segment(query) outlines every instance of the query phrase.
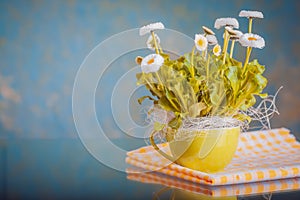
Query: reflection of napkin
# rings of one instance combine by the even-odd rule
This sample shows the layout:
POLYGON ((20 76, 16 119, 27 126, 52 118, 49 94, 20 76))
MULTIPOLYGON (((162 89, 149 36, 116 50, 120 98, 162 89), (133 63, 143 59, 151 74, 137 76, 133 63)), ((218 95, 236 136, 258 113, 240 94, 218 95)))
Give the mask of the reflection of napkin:
POLYGON ((240 184, 229 185, 213 186, 207 186, 200 184, 195 183, 188 181, 184 181, 181 179, 161 174, 161 173, 154 172, 138 173, 141 170, 137 169, 127 169, 127 179, 137 181, 144 183, 159 184, 169 187, 183 190, 194 193, 202 194, 215 197, 226 196, 246 195, 255 194, 260 194, 276 192, 280 192, 296 190, 300 190, 300 178, 294 178, 284 179, 269 181, 264 181, 252 183, 240 184))
POLYGON ((137 181, 144 183, 159 184, 169 187, 183 190, 194 193, 203 194, 209 196, 217 197, 224 196, 228 196, 245 195, 256 194, 271 193, 276 191, 281 192, 285 191, 298 190, 300 189, 300 178, 295 178, 267 181, 252 183, 240 184, 217 186, 207 186, 200 184, 194 183, 189 181, 185 181, 181 179, 161 174, 156 172, 138 173, 141 170, 137 169, 127 169, 127 179, 137 181))
MULTIPOLYGON (((173 163, 171 163, 150 146, 140 148, 127 153, 126 162, 130 164, 147 170, 156 171, 172 176, 194 182, 210 185, 222 185, 252 182, 267 180, 272 180, 285 178, 298 177, 300 176, 300 156, 299 152, 300 148, 300 143, 296 141, 295 137, 285 128, 263 131, 259 131, 244 133, 241 134, 239 144, 235 156, 229 165, 221 172, 210 174, 186 168, 173 163)), ((170 153, 167 144, 162 144, 161 147, 165 152, 170 153)))

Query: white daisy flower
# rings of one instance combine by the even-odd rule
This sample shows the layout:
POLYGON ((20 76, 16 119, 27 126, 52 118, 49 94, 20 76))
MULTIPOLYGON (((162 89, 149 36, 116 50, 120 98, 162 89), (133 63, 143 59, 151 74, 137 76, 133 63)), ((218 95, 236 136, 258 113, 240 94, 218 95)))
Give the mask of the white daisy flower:
POLYGON ((264 18, 263 13, 258 11, 253 11, 241 10, 239 14, 239 17, 255 18, 264 18))
POLYGON ((154 23, 141 27, 139 30, 139 35, 141 36, 151 32, 151 31, 159 29, 163 29, 165 28, 163 24, 160 22, 156 22, 158 23, 154 23))
POLYGON ((240 38, 239 41, 242 46, 249 47, 257 48, 261 49, 265 46, 265 42, 263 38, 260 36, 256 34, 248 33, 243 34, 240 38))
POLYGON ((195 40, 194 40, 196 48, 200 51, 204 51, 207 47, 208 43, 207 38, 201 34, 195 34, 195 40))
POLYGON ((157 54, 151 54, 143 58, 143 59, 141 63, 141 68, 144 73, 147 73, 154 72, 158 71, 164 62, 164 58, 161 55, 157 54))
POLYGON ((241 36, 232 35, 231 34, 229 39, 231 40, 235 40, 233 41, 239 40, 241 36))
POLYGON ((237 30, 233 30, 233 35, 238 36, 239 36, 239 37, 243 35, 243 33, 241 31, 237 30))
POLYGON ((213 49, 213 51, 214 55, 219 56, 221 53, 221 46, 218 44, 216 44, 213 49))
POLYGON ((215 35, 206 35, 206 38, 208 42, 208 45, 214 45, 218 43, 218 41, 215 35))
POLYGON ((202 26, 202 27, 204 31, 207 35, 215 35, 215 34, 212 30, 205 26, 202 26))
POLYGON ((227 26, 225 28, 227 32, 231 35, 235 34, 234 33, 233 31, 235 30, 232 28, 233 27, 227 26))
POLYGON ((225 29, 228 31, 233 30, 232 26, 225 26, 225 29))
POLYGON ((214 26, 217 29, 219 29, 224 26, 229 26, 237 29, 239 28, 239 24, 237 20, 238 19, 233 18, 229 18, 229 17, 227 18, 220 18, 216 19, 214 26))
MULTIPOLYGON (((154 41, 152 35, 150 35, 149 38, 148 38, 146 43, 148 48, 154 51, 155 50, 155 46, 154 41)), ((155 35, 155 37, 157 44, 160 44, 160 39, 157 34, 153 34, 155 35)))
MULTIPOLYGON (((233 28, 226 27, 225 28, 228 32, 230 36, 229 38, 232 40, 236 40, 240 38, 243 34, 241 31, 232 29, 233 28)), ((224 36, 223 37, 224 39, 224 36)))
POLYGON ((241 31, 235 30, 234 29, 235 34, 231 35, 230 36, 230 40, 239 40, 240 38, 243 34, 241 31))

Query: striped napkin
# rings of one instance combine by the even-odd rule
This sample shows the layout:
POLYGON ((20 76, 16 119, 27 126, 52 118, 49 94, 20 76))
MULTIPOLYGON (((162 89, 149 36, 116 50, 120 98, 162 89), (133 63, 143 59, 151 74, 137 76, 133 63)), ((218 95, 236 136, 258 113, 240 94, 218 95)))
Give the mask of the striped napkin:
MULTIPOLYGON (((288 129, 284 128, 270 130, 249 132, 241 134, 238 147, 233 159, 229 165, 222 172, 212 173, 207 173, 194 170, 172 163, 159 154, 152 146, 147 146, 128 152, 127 155, 126 162, 134 166, 150 171, 156 171, 171 176, 190 181, 207 185, 224 185, 255 182, 260 181, 281 179, 285 178, 300 177, 300 144, 290 132, 288 129)), ((167 153, 171 153, 167 143, 160 144, 160 148, 167 153)))

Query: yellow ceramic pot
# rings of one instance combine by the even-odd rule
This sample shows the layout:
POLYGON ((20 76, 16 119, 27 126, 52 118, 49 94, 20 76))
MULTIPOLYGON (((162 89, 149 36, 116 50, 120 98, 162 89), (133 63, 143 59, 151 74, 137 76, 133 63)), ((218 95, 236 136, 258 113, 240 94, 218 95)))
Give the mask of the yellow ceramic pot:
POLYGON ((205 172, 216 172, 221 171, 229 164, 232 159, 235 152, 238 144, 238 140, 240 133, 240 127, 230 127, 232 128, 227 128, 209 129, 185 132, 183 134, 179 132, 182 136, 176 137, 172 139, 168 138, 167 137, 172 155, 176 163, 182 166, 193 169, 205 172))
POLYGON ((229 128, 206 129, 200 130, 184 130, 180 129, 175 134, 167 134, 166 138, 169 144, 170 150, 173 156, 171 156, 160 150, 158 146, 155 143, 153 137, 155 131, 151 134, 150 141, 154 148, 162 155, 172 161, 182 166, 192 169, 200 171, 212 173, 216 172, 221 171, 229 164, 232 159, 237 147, 240 133, 240 127, 231 127, 229 128))

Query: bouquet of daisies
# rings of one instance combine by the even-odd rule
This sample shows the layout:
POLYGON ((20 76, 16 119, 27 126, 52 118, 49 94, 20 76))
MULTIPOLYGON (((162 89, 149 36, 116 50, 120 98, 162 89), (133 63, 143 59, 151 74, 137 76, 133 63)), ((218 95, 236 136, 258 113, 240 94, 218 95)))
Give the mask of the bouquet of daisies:
POLYGON ((267 84, 267 80, 263 75, 265 67, 259 63, 257 59, 250 60, 251 53, 253 48, 257 48, 261 49, 265 46, 265 42, 263 38, 257 34, 252 33, 253 20, 257 18, 263 18, 263 13, 256 11, 248 11, 242 10, 238 16, 248 18, 249 24, 248 31, 244 33, 238 30, 239 26, 237 19, 233 18, 220 18, 215 21, 214 28, 224 30, 222 46, 218 41, 213 30, 207 27, 203 26, 203 32, 195 35, 193 48, 191 46, 191 51, 175 59, 171 59, 169 54, 165 53, 160 44, 160 38, 155 32, 160 29, 164 29, 164 25, 160 22, 147 25, 140 28, 140 36, 149 34, 147 45, 149 49, 156 52, 141 58, 139 55, 136 59, 136 63, 140 65, 142 72, 136 75, 138 85, 144 85, 150 91, 151 95, 140 97, 139 103, 146 99, 153 101, 154 106, 151 112, 154 112, 155 109, 167 113, 167 121, 156 120, 155 125, 155 129, 160 130, 165 127, 175 130, 179 128, 182 124, 198 119, 197 125, 202 124, 203 128, 214 126, 226 126, 226 122, 230 125, 238 123, 249 123, 252 118, 247 114, 247 110, 254 106, 257 96, 263 98, 267 96, 263 91, 267 84), (234 48, 237 43, 246 48, 245 61, 240 61, 234 58, 234 48))

